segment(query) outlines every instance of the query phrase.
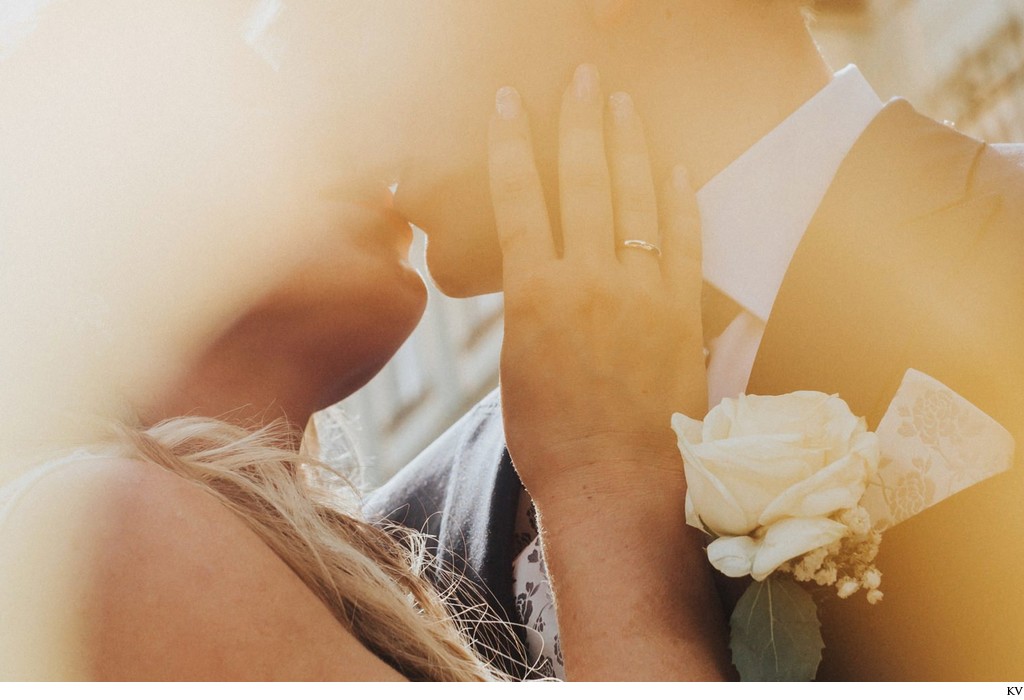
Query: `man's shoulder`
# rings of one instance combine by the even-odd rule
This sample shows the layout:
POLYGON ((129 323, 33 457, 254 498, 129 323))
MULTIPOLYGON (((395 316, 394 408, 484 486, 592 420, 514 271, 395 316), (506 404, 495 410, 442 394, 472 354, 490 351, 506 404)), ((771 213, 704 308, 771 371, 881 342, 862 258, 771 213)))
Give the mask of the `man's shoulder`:
MULTIPOLYGON (((1019 214, 1024 210, 1024 144, 1012 143, 991 144, 983 152, 972 175, 971 190, 978 195, 997 195, 1001 203, 1004 216, 1009 215, 1009 224, 1015 228, 1020 226, 1019 214)), ((994 222, 998 223, 999 216, 994 222)))
POLYGON ((996 144, 991 144, 993 150, 1022 170, 1024 170, 1024 143, 1000 143, 996 144))
MULTIPOLYGON (((987 280, 990 288, 1000 290, 998 305, 1017 315, 1024 313, 1024 280, 1019 273, 1024 259, 1024 144, 993 144, 983 151, 972 173, 969 191, 972 198, 992 203, 982 229, 982 235, 972 248, 970 257, 962 262, 976 280, 987 280)), ((1013 344, 1021 342, 1019 334, 1013 344)), ((996 299, 988 299, 988 303, 995 303, 996 299)))

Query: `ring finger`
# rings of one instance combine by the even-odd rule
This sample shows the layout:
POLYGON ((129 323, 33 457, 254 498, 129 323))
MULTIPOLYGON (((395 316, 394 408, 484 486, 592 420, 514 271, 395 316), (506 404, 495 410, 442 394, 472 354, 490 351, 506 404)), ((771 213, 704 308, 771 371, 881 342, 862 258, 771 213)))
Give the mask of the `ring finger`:
POLYGON ((658 228, 657 197, 652 177, 644 131, 630 96, 620 91, 609 98, 610 117, 607 121, 607 151, 612 185, 616 244, 619 260, 623 263, 653 273, 659 269, 660 243, 658 228))

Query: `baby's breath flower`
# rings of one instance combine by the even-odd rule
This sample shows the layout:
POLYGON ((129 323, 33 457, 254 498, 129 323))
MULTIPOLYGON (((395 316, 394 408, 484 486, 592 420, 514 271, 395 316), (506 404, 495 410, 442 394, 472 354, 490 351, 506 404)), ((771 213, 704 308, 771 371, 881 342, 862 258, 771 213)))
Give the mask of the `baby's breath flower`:
POLYGON ((883 598, 883 592, 877 589, 874 589, 867 592, 866 598, 868 603, 873 605, 879 603, 883 598))
POLYGON ((802 582, 813 580, 815 572, 808 567, 802 559, 799 565, 793 568, 791 572, 795 580, 802 582))
POLYGON ((828 550, 824 547, 820 547, 808 553, 804 558, 804 562, 808 568, 812 573, 818 571, 822 566, 828 554, 828 550))
POLYGON ((867 569, 861 577, 861 582, 864 588, 871 590, 878 589, 881 584, 881 574, 877 568, 873 567, 867 569))
POLYGON ((825 586, 830 586, 834 584, 838 577, 838 570, 834 564, 829 563, 821 568, 814 576, 813 579, 818 585, 825 586))
POLYGON ((836 583, 837 591, 838 598, 844 599, 848 598, 858 591, 860 588, 860 583, 857 581, 849 577, 844 577, 836 583))
POLYGON ((856 537, 862 537, 868 534, 871 528, 871 519, 867 510, 862 506, 857 506, 841 512, 839 518, 840 522, 848 527, 852 535, 856 537))
POLYGON ((851 560, 867 564, 873 562, 877 555, 879 550, 879 546, 870 542, 864 542, 857 546, 851 553, 851 560))

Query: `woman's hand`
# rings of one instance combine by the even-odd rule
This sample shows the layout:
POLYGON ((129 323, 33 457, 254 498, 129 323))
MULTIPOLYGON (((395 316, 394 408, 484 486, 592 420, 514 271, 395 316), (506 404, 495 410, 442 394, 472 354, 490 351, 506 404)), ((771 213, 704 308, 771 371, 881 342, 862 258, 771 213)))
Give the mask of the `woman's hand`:
POLYGON ((701 273, 699 217, 683 168, 677 168, 663 192, 660 220, 642 124, 627 94, 612 95, 606 112, 595 68, 582 66, 564 95, 561 114, 559 163, 561 246, 551 224, 534 163, 528 123, 518 95, 511 87, 500 90, 490 132, 490 171, 497 226, 503 249, 506 333, 501 362, 502 396, 508 446, 524 483, 536 501, 559 496, 583 486, 614 491, 642 487, 661 469, 676 474, 681 468, 669 417, 677 410, 699 419, 706 409, 707 398, 700 311, 701 273), (626 247, 626 241, 644 241, 657 248, 626 247))
POLYGON ((595 68, 581 66, 563 98, 560 132, 560 239, 551 224, 534 163, 527 120, 517 92, 502 88, 489 134, 492 193, 503 251, 506 331, 501 364, 503 410, 508 448, 521 478, 537 506, 546 566, 554 595, 567 677, 572 680, 712 680, 729 675, 724 622, 699 533, 684 523, 685 478, 669 420, 674 410, 702 417, 707 401, 700 309, 701 275, 699 222, 694 197, 680 168, 664 191, 660 221, 642 127, 628 95, 612 95, 607 116, 595 68))

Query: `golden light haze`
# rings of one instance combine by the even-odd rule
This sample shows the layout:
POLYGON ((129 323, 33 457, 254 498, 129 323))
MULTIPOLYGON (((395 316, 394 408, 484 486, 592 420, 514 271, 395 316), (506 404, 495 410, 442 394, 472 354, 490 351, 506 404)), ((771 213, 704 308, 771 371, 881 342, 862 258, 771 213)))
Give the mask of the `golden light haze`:
MULTIPOLYGON (((173 372, 260 293, 289 272, 300 257, 331 237, 345 187, 344 153, 348 96, 371 105, 375 91, 385 95, 391 86, 360 84, 361 76, 379 73, 346 72, 343 82, 325 83, 325 74, 305 70, 298 42, 276 46, 287 26, 253 34, 252 12, 269 3, 111 2, 104 0, 43 6, 34 29, 0 61, 0 151, 4 156, 0 174, 0 315, 5 332, 0 343, 0 367, 4 367, 0 404, 0 456, 19 457, 31 448, 86 440, 103 419, 152 394, 173 372), (291 53, 284 69, 256 50, 267 45, 291 53)), ((358 65, 359 38, 351 37, 331 52, 340 65, 358 65)), ((388 143, 384 122, 376 138, 364 122, 360 136, 376 146, 388 143)))

